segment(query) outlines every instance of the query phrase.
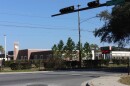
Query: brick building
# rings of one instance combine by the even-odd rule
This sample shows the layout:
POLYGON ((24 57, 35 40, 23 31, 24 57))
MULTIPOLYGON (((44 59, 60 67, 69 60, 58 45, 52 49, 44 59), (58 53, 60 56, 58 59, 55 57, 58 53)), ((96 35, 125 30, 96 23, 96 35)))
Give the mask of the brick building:
POLYGON ((50 50, 34 49, 23 49, 25 50, 20 50, 16 51, 19 53, 15 54, 15 58, 14 56, 14 52, 13 51, 9 51, 8 54, 12 60, 27 60, 40 59, 44 59, 51 58, 53 55, 52 51, 50 50))

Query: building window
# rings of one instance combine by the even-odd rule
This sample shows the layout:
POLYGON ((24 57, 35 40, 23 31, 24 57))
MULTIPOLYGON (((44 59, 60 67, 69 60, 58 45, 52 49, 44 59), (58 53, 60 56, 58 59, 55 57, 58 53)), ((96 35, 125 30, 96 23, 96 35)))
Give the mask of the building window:
POLYGON ((27 56, 24 56, 24 60, 28 59, 27 58, 27 56))
POLYGON ((43 59, 43 55, 40 55, 40 59, 43 59))
POLYGON ((23 56, 21 56, 21 60, 23 60, 23 56))
POLYGON ((34 59, 37 59, 37 55, 36 56, 35 54, 34 59))

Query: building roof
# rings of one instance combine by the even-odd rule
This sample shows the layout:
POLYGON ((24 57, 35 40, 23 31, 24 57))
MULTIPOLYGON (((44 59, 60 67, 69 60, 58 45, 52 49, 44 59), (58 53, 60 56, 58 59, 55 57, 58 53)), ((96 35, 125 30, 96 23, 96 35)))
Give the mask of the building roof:
POLYGON ((29 50, 40 51, 50 51, 52 49, 21 49, 24 50, 29 50))

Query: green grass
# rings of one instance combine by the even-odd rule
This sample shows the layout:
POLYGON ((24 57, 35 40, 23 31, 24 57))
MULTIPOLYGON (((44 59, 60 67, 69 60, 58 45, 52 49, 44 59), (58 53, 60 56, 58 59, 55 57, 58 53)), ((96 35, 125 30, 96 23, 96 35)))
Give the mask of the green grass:
POLYGON ((12 70, 9 68, 3 68, 0 72, 0 73, 3 72, 30 72, 39 71, 39 68, 34 68, 23 70, 12 70))
POLYGON ((118 67, 116 68, 121 67, 127 67, 127 65, 125 64, 116 65, 118 64, 110 64, 108 65, 102 65, 102 67, 107 67, 109 68, 118 67))
POLYGON ((125 76, 121 77, 122 78, 118 81, 121 82, 123 84, 130 85, 130 76, 125 76))

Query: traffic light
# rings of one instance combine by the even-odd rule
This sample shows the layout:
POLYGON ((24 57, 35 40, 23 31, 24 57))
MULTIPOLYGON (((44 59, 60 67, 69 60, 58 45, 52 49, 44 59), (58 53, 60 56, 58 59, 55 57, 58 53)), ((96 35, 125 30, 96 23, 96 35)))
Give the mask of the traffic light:
POLYGON ((64 14, 65 13, 73 12, 74 10, 74 6, 70 6, 65 8, 60 9, 60 13, 64 14))
POLYGON ((88 7, 96 7, 100 5, 99 0, 94 1, 90 2, 86 5, 88 5, 88 7))

